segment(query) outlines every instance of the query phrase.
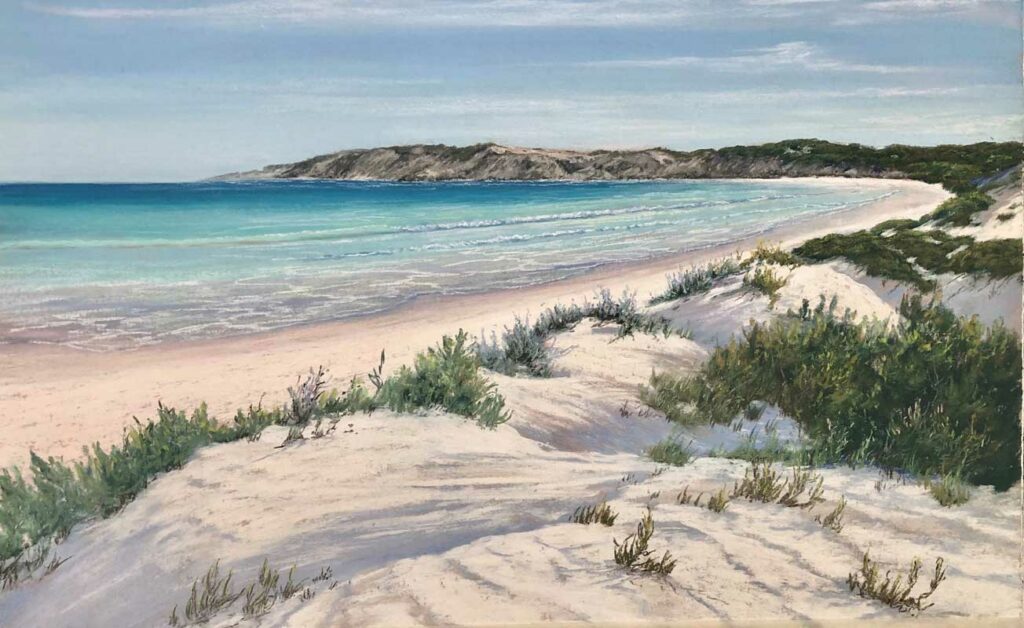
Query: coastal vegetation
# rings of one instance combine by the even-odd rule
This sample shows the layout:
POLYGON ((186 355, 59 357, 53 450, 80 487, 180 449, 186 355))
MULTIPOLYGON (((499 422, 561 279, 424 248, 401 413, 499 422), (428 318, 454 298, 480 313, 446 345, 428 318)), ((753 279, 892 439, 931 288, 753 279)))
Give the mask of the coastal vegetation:
POLYGON ((570 517, 570 522, 587 525, 597 523, 609 527, 613 525, 618 516, 605 501, 595 505, 578 507, 570 517))
POLYGON ((312 423, 317 431, 324 416, 336 423, 343 415, 385 407, 400 412, 437 408, 475 420, 482 428, 493 428, 511 418, 502 398, 480 372, 476 354, 467 334, 461 330, 455 337, 445 336, 437 346, 417 355, 412 367, 404 366, 386 380, 381 374, 383 363, 369 375, 377 391, 371 394, 357 378, 346 391, 326 393, 325 370, 311 370, 308 376, 289 389, 289 404, 272 410, 257 406, 238 412, 231 423, 222 423, 209 416, 204 403, 191 414, 158 404, 157 418, 125 429, 121 443, 106 449, 97 444, 85 449, 83 459, 69 463, 55 457, 43 458, 31 452, 28 475, 16 467, 0 470, 0 569, 13 583, 42 566, 51 543, 60 542, 76 524, 91 518, 108 518, 130 502, 159 474, 182 467, 200 447, 243 439, 254 440, 271 424, 290 427, 289 441, 302 437, 302 429, 312 423))
POLYGON ((896 573, 894 578, 892 570, 886 570, 883 580, 878 564, 870 558, 869 553, 865 551, 860 570, 849 574, 847 581, 850 590, 865 598, 875 599, 901 612, 905 612, 915 615, 934 605, 926 602, 946 577, 944 560, 940 557, 936 560, 934 574, 929 584, 929 589, 915 596, 912 593, 918 581, 922 564, 920 559, 914 558, 907 574, 896 573))
POLYGON ((937 227, 964 227, 972 224, 977 213, 988 210, 993 201, 987 194, 973 188, 964 191, 945 201, 932 212, 917 220, 904 219, 885 221, 870 229, 847 234, 832 234, 809 240, 793 250, 795 255, 809 261, 824 261, 839 258, 846 259, 872 276, 908 283, 924 292, 933 290, 937 285, 933 275, 946 273, 985 276, 994 279, 1003 279, 1022 273, 1022 239, 999 239, 978 241, 969 236, 954 236, 937 227))
POLYGON ((490 341, 482 339, 477 343, 477 356, 481 364, 490 370, 512 376, 522 374, 538 377, 551 377, 554 357, 549 343, 554 334, 571 330, 584 320, 591 319, 599 326, 614 324, 619 326, 613 341, 641 333, 655 337, 688 336, 685 332, 675 329, 669 319, 641 311, 634 294, 627 292, 617 299, 605 288, 597 294, 595 300, 586 300, 583 304, 557 305, 544 311, 531 327, 527 319, 516 317, 511 328, 506 326, 499 341, 496 333, 492 333, 490 341))
POLYGON ((987 327, 974 318, 959 317, 939 303, 924 303, 919 296, 904 299, 899 310, 903 320, 893 328, 877 321, 855 322, 849 312, 839 315, 823 301, 813 310, 806 301, 801 311, 763 323, 754 322, 728 344, 718 347, 693 377, 656 373, 641 393, 642 400, 681 424, 715 423, 728 425, 754 400, 773 404, 796 421, 812 441, 805 454, 810 462, 872 463, 889 469, 902 469, 925 476, 955 473, 968 482, 992 484, 1004 490, 1020 476, 1018 456, 1021 354, 1020 338, 999 323, 987 327))
POLYGON ((689 463, 693 457, 693 452, 690 446, 684 445, 676 438, 670 437, 650 447, 647 452, 648 456, 652 461, 673 466, 683 466, 689 463))
POLYGON ((654 305, 683 298, 711 290, 715 282, 722 278, 738 274, 743 268, 738 258, 734 257, 728 257, 698 266, 678 271, 668 277, 669 285, 665 292, 652 298, 648 304, 654 305))
POLYGON ((635 532, 626 537, 621 544, 613 538, 614 548, 614 557, 616 564, 628 570, 658 575, 668 575, 675 569, 676 561, 666 549, 660 559, 654 559, 648 545, 654 533, 654 523, 649 507, 638 524, 635 532))
POLYGON ((786 285, 786 279, 781 276, 773 269, 769 266, 763 265, 758 265, 754 267, 753 271, 744 276, 743 281, 743 285, 752 289, 768 297, 770 305, 773 306, 777 300, 779 291, 786 285))

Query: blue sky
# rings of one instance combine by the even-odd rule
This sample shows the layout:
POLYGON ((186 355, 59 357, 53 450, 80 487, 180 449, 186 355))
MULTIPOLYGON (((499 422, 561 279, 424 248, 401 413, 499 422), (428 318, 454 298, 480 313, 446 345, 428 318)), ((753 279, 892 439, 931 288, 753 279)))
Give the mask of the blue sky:
POLYGON ((344 148, 423 142, 462 144, 490 141, 519 145, 582 148, 666 146, 683 149, 808 137, 882 145, 895 142, 922 144, 1018 139, 1022 134, 1019 1, 1011 0, 446 0, 437 2, 404 0, 4 0, 0 14, 0 180, 184 180, 289 161, 344 148))

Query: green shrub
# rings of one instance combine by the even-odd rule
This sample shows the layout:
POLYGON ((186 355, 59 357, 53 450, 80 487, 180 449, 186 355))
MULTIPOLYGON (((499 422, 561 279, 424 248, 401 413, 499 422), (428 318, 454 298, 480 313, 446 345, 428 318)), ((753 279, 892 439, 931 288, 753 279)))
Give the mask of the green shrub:
POLYGON ((669 286, 665 292, 651 299, 648 303, 652 305, 679 299, 709 291, 718 279, 737 274, 742 270, 741 265, 733 256, 674 273, 668 277, 669 286))
POLYGON ((918 221, 900 220, 884 222, 869 230, 845 234, 833 234, 809 240, 795 249, 795 253, 804 258, 816 261, 844 258, 863 269, 867 274, 910 284, 922 291, 933 290, 935 281, 925 276, 922 272, 985 275, 994 278, 1006 278, 1022 272, 1021 239, 977 241, 968 236, 952 236, 939 229, 923 231, 916 228, 930 221, 938 225, 967 225, 976 212, 985 210, 992 201, 985 194, 971 193, 949 199, 934 212, 918 221))
POLYGON ((920 559, 914 559, 904 582, 904 575, 897 573, 893 579, 891 570, 886 571, 883 581, 877 564, 869 558, 869 554, 865 551, 860 572, 850 572, 847 581, 850 591, 855 591, 861 597, 878 600, 899 611, 916 615, 934 604, 924 602, 935 592, 941 582, 945 580, 945 565, 941 557, 936 560, 935 571, 928 590, 914 597, 912 592, 917 583, 922 565, 920 559))
POLYGON ((455 337, 444 336, 438 346, 416 356, 412 368, 404 366, 393 376, 384 381, 377 395, 377 402, 397 412, 406 412, 421 409, 439 408, 451 413, 475 419, 483 427, 493 428, 509 420, 510 414, 504 407, 504 399, 496 391, 496 386, 484 378, 479 372, 479 363, 473 346, 465 332, 461 330, 455 337))
POLYGON ((933 221, 935 225, 969 226, 976 214, 987 210, 993 202, 992 198, 982 192, 976 191, 966 191, 948 199, 939 205, 924 221, 933 221))
POLYGON ((674 466, 683 466, 689 463, 693 457, 693 452, 689 445, 684 446, 677 440, 672 438, 668 438, 656 444, 648 449, 647 453, 652 461, 663 464, 668 464, 674 466))
POLYGON ((1000 213, 995 217, 1000 222, 1005 222, 1011 220, 1015 215, 1011 212, 1009 213, 1000 213))
POLYGON ((985 274, 997 279, 1011 277, 1022 273, 1022 239, 995 239, 974 242, 962 250, 951 255, 949 262, 950 271, 958 273, 974 275, 985 274))
POLYGON ((904 299, 900 309, 903 320, 893 328, 876 321, 854 322, 848 313, 840 318, 822 303, 812 311, 806 302, 798 315, 750 325, 740 337, 716 349, 694 377, 654 376, 645 397, 655 400, 671 421, 729 424, 753 400, 769 402, 797 421, 819 449, 835 457, 831 462, 858 460, 928 475, 961 472, 967 481, 989 483, 1004 490, 1020 476, 1018 453, 1021 386, 1021 347, 1019 337, 998 323, 989 328, 973 318, 959 317, 939 304, 924 305, 920 297, 904 299))
POLYGON ((774 305, 777 300, 779 290, 786 285, 786 280, 778 275, 772 268, 760 265, 755 267, 752 273, 748 273, 743 279, 743 285, 750 287, 769 297, 770 304, 774 305))
POLYGON ((781 249, 780 245, 770 245, 762 241, 758 243, 756 247, 742 264, 742 268, 748 268, 754 264, 771 264, 780 266, 795 267, 801 265, 801 261, 797 257, 790 253, 781 249))
POLYGON ((970 497, 970 490, 968 485, 960 478, 954 474, 946 474, 937 482, 928 482, 928 488, 929 492, 941 506, 946 507, 959 506, 968 502, 970 497))

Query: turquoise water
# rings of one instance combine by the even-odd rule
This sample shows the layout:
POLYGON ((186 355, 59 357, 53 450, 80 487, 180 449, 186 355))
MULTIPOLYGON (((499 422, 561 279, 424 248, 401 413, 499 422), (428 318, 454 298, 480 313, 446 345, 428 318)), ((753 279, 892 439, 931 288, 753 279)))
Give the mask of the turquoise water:
POLYGON ((168 340, 252 332, 381 311, 423 294, 450 294, 521 286, 574 276, 604 264, 642 260, 725 242, 820 213, 843 209, 874 200, 881 193, 851 184, 833 188, 792 182, 683 181, 669 182, 527 183, 409 183, 289 181, 252 183, 0 185, 0 342, 52 342, 99 350, 131 347, 168 340))

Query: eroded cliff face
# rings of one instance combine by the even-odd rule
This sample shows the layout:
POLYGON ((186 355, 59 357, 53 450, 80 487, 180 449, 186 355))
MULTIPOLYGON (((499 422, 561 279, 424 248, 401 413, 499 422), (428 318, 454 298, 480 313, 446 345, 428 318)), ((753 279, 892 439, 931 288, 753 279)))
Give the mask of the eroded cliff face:
POLYGON ((859 169, 848 165, 809 162, 798 152, 788 155, 749 155, 730 149, 681 152, 660 148, 626 151, 579 151, 509 147, 495 144, 481 144, 465 147, 454 147, 443 145, 418 145, 349 150, 316 157, 291 164, 271 165, 261 170, 223 175, 217 179, 288 179, 295 178, 418 181, 459 180, 575 180, 582 181, 640 179, 707 178, 768 178, 788 176, 842 176, 903 177, 903 172, 891 169, 859 169))

